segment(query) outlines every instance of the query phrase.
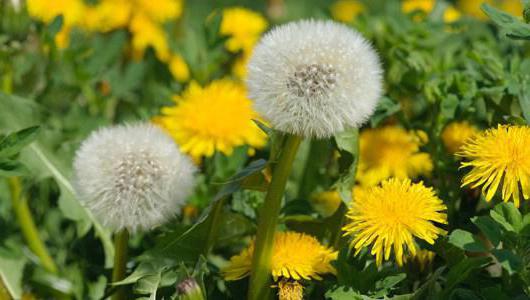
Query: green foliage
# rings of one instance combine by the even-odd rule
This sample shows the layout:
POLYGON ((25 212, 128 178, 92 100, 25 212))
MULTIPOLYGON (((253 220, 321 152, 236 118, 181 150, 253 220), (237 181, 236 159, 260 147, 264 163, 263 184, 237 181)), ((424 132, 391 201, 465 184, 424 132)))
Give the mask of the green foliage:
MULTIPOLYGON (((39 299, 106 299, 118 285, 127 287, 129 299, 187 299, 178 286, 192 278, 205 299, 244 299, 248 281, 227 282, 219 272, 254 236, 261 206, 285 139, 284 135, 258 119, 255 123, 269 136, 268 145, 251 156, 247 147, 239 147, 229 156, 218 153, 201 161, 197 187, 188 204, 198 215, 184 213, 168 224, 151 232, 135 234, 129 244, 131 256, 127 265, 127 277, 119 282, 109 282, 114 252, 110 232, 95 220, 75 196, 72 184, 72 159, 81 142, 96 128, 113 124, 149 120, 160 112, 161 107, 174 104, 171 97, 179 94, 190 84, 175 81, 167 67, 150 48, 141 59, 131 59, 131 33, 126 29, 91 34, 72 29, 69 48, 59 49, 54 40, 68 22, 60 15, 46 24, 31 19, 24 8, 18 11, 5 1, 0 1, 0 297, 3 287, 15 300, 28 293, 39 299), (56 275, 43 269, 26 245, 12 210, 9 191, 5 178, 19 176, 41 236, 60 269, 56 275)), ((439 238, 433 246, 419 241, 418 247, 435 252, 436 258, 422 266, 412 258, 402 266, 387 262, 377 268, 368 248, 354 255, 338 231, 352 196, 359 155, 359 129, 348 130, 331 139, 303 141, 283 198, 279 229, 308 233, 340 251, 334 265, 337 272, 318 281, 302 280, 306 298, 339 300, 352 299, 527 299, 530 295, 530 215, 527 202, 518 207, 504 203, 493 206, 480 197, 480 192, 459 187, 465 171, 458 168, 460 162, 445 150, 441 137, 445 125, 463 119, 482 129, 502 124, 530 124, 530 24, 486 4, 481 7, 492 21, 484 22, 465 17, 452 24, 442 23, 443 8, 456 1, 438 1, 433 13, 407 16, 401 12, 399 1, 363 1, 366 11, 348 24, 370 39, 380 55, 384 66, 385 94, 365 127, 377 127, 398 124, 407 129, 426 132, 428 142, 420 149, 433 159, 433 175, 418 179, 433 187, 448 208, 448 236, 439 238), (336 211, 326 216, 315 210, 309 200, 316 192, 338 190, 342 201, 336 211)), ((265 15, 268 1, 243 1, 187 1, 181 20, 164 24, 171 52, 182 54, 189 67, 192 80, 204 85, 218 78, 236 79, 230 69, 240 55, 225 50, 226 37, 220 34, 223 8, 235 4, 255 9, 265 15)), ((286 0, 282 18, 269 17, 270 26, 302 18, 329 18, 331 1, 312 1, 286 0)), ((526 0, 524 16, 528 22, 529 4, 526 0)))

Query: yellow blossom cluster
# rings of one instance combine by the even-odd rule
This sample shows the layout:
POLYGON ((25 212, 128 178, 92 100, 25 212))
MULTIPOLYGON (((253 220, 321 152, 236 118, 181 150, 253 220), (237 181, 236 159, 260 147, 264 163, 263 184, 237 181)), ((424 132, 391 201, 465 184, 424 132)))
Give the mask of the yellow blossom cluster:
POLYGON ((167 22, 178 19, 182 13, 183 0, 159 0, 155 2, 147 0, 102 0, 93 5, 81 0, 58 0, 54 1, 38 0, 28 0, 27 5, 29 14, 36 19, 46 23, 51 22, 56 17, 61 15, 63 19, 63 25, 55 40, 59 49, 68 47, 70 31, 74 28, 79 28, 88 32, 107 32, 119 29, 127 29, 131 34, 131 47, 133 57, 137 59, 142 58, 147 48, 153 48, 158 59, 163 62, 168 64, 171 72, 178 81, 186 81, 189 77, 188 67, 180 55, 171 51, 163 25, 167 22))
POLYGON ((227 50, 233 53, 241 53, 232 67, 232 73, 239 78, 246 78, 246 66, 255 45, 258 41, 261 35, 268 28, 268 22, 261 14, 241 7, 232 7, 223 10, 223 16, 220 29, 220 34, 228 37, 225 46, 227 50))

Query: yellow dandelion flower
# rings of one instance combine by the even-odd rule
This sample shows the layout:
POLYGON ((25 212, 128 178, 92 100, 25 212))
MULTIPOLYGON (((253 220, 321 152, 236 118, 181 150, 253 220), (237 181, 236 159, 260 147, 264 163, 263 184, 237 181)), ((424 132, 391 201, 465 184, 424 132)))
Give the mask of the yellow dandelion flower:
POLYGON ((88 31, 101 32, 106 32, 121 28, 127 27, 133 10, 133 2, 126 0, 104 0, 95 5, 87 6, 83 20, 81 24, 81 27, 88 31))
POLYGON ((28 0, 27 5, 29 15, 36 19, 49 24, 57 16, 62 15, 63 19, 63 25, 61 29, 55 37, 55 42, 58 48, 63 49, 67 47, 69 43, 69 37, 72 27, 78 24, 82 20, 85 8, 83 1, 79 0, 59 0, 55 1, 35 0, 28 0))
POLYGON ((452 23, 457 21, 461 18, 461 14, 460 11, 453 6, 448 6, 444 12, 443 17, 444 22, 447 23, 452 23))
POLYGON ((84 2, 81 0, 57 0, 53 1, 43 0, 27 0, 27 7, 29 15, 38 20, 48 23, 52 21, 56 16, 63 15, 63 25, 70 27, 78 23, 83 18, 84 8, 84 2))
POLYGON ((357 0, 339 0, 334 3, 330 8, 333 19, 339 21, 348 23, 352 21, 366 9, 363 4, 357 0))
POLYGON ((481 7, 482 3, 486 3, 491 5, 508 13, 517 16, 522 16, 523 8, 522 1, 515 0, 485 0, 481 1, 473 0, 460 0, 457 2, 457 6, 463 13, 481 20, 487 20, 488 18, 486 14, 482 11, 481 7))
POLYGON ((401 7, 403 12, 406 13, 410 13, 415 11, 419 11, 423 12, 427 14, 431 12, 433 9, 435 4, 435 0, 406 0, 402 2, 401 7))
MULTIPOLYGON (((320 280, 323 274, 336 272, 330 262, 337 258, 338 252, 335 251, 320 244, 316 238, 302 233, 292 232, 278 232, 275 236, 271 265, 273 278, 276 282, 279 277, 296 280, 304 279, 308 280, 313 279, 320 280)), ((224 276, 226 280, 237 280, 249 275, 250 273, 254 249, 254 242, 251 242, 248 248, 244 249, 241 253, 231 258, 228 266, 222 270, 224 276)))
POLYGON ((133 55, 137 60, 143 57, 145 51, 148 47, 152 47, 155 51, 157 57, 160 61, 167 62, 171 56, 169 47, 163 26, 151 20, 147 15, 141 14, 136 14, 132 19, 129 28, 132 34, 132 43, 133 55))
POLYGON ((334 214, 339 207, 342 201, 338 192, 336 191, 323 191, 325 192, 320 192, 314 195, 310 198, 310 202, 314 209, 324 217, 328 217, 334 214))
POLYGON ((376 256, 377 266, 381 265, 383 260, 389 260, 392 249, 398 265, 402 266, 406 251, 411 255, 416 255, 417 247, 414 241, 414 236, 432 244, 439 235, 447 233, 442 229, 438 228, 433 222, 447 224, 447 218, 445 213, 446 207, 440 199, 436 197, 432 188, 425 187, 422 183, 414 184, 408 179, 401 180, 393 178, 383 182, 381 186, 372 187, 366 191, 355 194, 355 198, 347 215, 349 222, 343 229, 346 235, 354 236, 350 246, 356 250, 356 256, 363 248, 371 246, 371 254, 376 256))
POLYGON ((177 54, 173 54, 169 62, 169 69, 171 73, 176 80, 180 82, 184 82, 190 79, 190 72, 188 66, 182 56, 181 56, 177 54))
POLYGON ((71 27, 63 26, 59 32, 55 35, 54 39, 56 46, 60 49, 64 49, 68 47, 70 38, 71 27))
POLYGON ((469 160, 461 164, 462 168, 471 167, 472 169, 463 179, 463 186, 471 185, 472 189, 482 185, 482 192, 485 196, 486 201, 491 201, 502 181, 502 191, 501 198, 506 202, 512 198, 516 207, 519 207, 521 192, 524 199, 528 200, 530 196, 530 127, 526 126, 499 125, 497 128, 490 129, 477 135, 470 139, 461 147, 461 151, 456 154, 469 160))
POLYGON ((298 281, 294 280, 282 279, 278 284, 278 299, 281 300, 303 300, 303 287, 298 281))
MULTIPOLYGON (((435 0, 406 0, 402 2, 402 11, 406 13, 410 13, 416 11, 420 11, 426 14, 430 14, 434 8, 435 4, 435 0)), ((443 15, 443 19, 445 23, 451 23, 457 21, 461 16, 460 12, 453 6, 450 5, 446 7, 443 15)), ((420 18, 416 20, 420 20, 420 18)))
POLYGON ((420 147, 425 141, 426 136, 423 132, 419 133, 412 131, 408 131, 398 126, 389 126, 381 128, 364 130, 360 135, 360 156, 357 175, 357 179, 362 186, 372 186, 377 184, 383 180, 391 177, 404 178, 414 178, 421 175, 429 175, 433 168, 433 164, 430 157, 427 153, 420 152, 420 147))
POLYGON ((153 120, 166 130, 179 144, 182 151, 191 155, 196 160, 204 156, 208 157, 213 155, 215 151, 219 151, 229 156, 235 147, 246 145, 255 148, 262 148, 266 142, 266 136, 252 120, 260 118, 252 108, 252 103, 247 97, 244 86, 229 80, 224 79, 214 81, 205 87, 201 87, 193 81, 181 95, 174 98, 175 106, 162 108, 162 115, 153 120))
POLYGON ((136 9, 146 14, 151 19, 156 22, 161 23, 180 17, 182 10, 182 0, 157 0, 155 3, 151 0, 134 0, 136 5, 136 9))
POLYGON ((477 128, 470 124, 466 120, 461 122, 453 122, 446 126, 443 131, 441 137, 444 145, 449 152, 453 154, 457 152, 464 143, 470 138, 479 132, 477 128))
POLYGON ((261 14, 241 7, 231 7, 223 10, 223 16, 220 29, 221 34, 229 37, 225 45, 228 50, 232 52, 247 51, 251 51, 251 50, 258 40, 260 36, 266 29, 268 25, 267 21, 261 14))
POLYGON ((409 256, 406 261, 409 262, 414 263, 418 265, 420 269, 420 271, 424 271, 427 270, 427 269, 434 259, 436 255, 434 252, 428 250, 420 249, 415 253, 417 254, 409 256))

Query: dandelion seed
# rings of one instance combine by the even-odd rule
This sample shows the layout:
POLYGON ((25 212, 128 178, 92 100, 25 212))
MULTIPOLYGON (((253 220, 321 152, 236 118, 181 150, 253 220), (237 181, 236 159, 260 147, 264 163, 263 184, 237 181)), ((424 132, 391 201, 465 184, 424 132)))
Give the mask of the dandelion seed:
POLYGON ((148 124, 137 124, 104 128, 96 131, 87 138, 76 153, 74 164, 76 192, 82 202, 102 224, 116 231, 126 229, 132 232, 139 230, 147 230, 162 224, 178 214, 187 197, 191 194, 194 184, 194 175, 196 168, 192 163, 190 158, 180 152, 175 143, 158 128, 148 124))
POLYGON ((490 129, 475 136, 467 141, 461 148, 461 151, 456 154, 468 160, 460 165, 464 168, 471 167, 471 171, 463 178, 463 186, 471 186, 472 189, 482 185, 482 192, 485 196, 486 201, 491 201, 502 182, 501 192, 501 196, 504 202, 513 199, 515 206, 519 207, 522 193, 523 198, 527 200, 530 198, 530 127, 526 126, 499 125, 498 128, 490 129))
POLYGON ((390 179, 383 182, 381 186, 372 187, 366 190, 356 191, 353 203, 347 215, 349 222, 343 229, 346 235, 353 236, 351 247, 355 249, 356 256, 364 247, 371 247, 371 254, 376 256, 376 262, 378 266, 382 264, 383 260, 389 260, 392 250, 397 264, 401 266, 407 253, 413 256, 418 252, 414 237, 420 238, 430 244, 434 243, 438 236, 447 233, 442 229, 437 227, 433 222, 447 224, 447 217, 445 213, 446 207, 440 199, 436 197, 432 189, 425 187, 422 183, 414 184, 408 179, 401 180, 397 179, 390 179))
POLYGON ((358 127, 370 117, 382 92, 382 72, 378 56, 370 44, 358 33, 344 25, 329 21, 316 21, 310 20, 290 23, 278 27, 265 35, 255 48, 248 66, 248 84, 250 98, 254 101, 257 111, 269 121, 274 128, 295 135, 320 138, 329 137, 348 128, 358 127))

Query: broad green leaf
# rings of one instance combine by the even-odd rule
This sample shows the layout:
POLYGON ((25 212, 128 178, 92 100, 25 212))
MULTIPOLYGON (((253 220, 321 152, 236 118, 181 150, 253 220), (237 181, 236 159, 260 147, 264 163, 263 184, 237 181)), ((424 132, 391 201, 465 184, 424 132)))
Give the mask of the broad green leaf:
POLYGON ((450 234, 449 238, 449 242, 457 247, 466 251, 475 252, 485 252, 488 250, 484 246, 481 241, 476 238, 472 233, 463 230, 457 229, 450 234))
POLYGON ((481 7, 484 12, 491 18, 493 22, 499 26, 505 31, 507 36, 514 39, 519 39, 530 40, 530 25, 522 22, 515 17, 507 13, 495 8, 488 4, 484 3, 481 7))
MULTIPOLYGON (((70 180, 69 168, 60 160, 60 156, 48 149, 42 141, 37 140, 24 149, 21 153, 20 161, 34 172, 42 172, 42 174, 31 174, 36 177, 43 177, 50 176, 54 178, 60 188, 61 192, 59 200, 59 207, 66 217, 76 221, 79 235, 83 235, 87 233, 91 226, 94 226, 96 236, 100 237, 105 253, 105 267, 111 267, 113 263, 114 249, 110 231, 102 227, 100 223, 92 216, 90 212, 83 208, 75 196, 75 192, 70 180)), ((30 100, 0 93, 0 128, 6 128, 9 130, 16 130, 33 125, 39 118, 40 107, 30 100)))
POLYGON ((484 234, 495 247, 498 246, 502 238, 502 231, 498 224, 491 217, 485 216, 478 216, 480 217, 475 217, 471 219, 472 221, 484 234))
POLYGON ((401 107, 399 103, 394 101, 390 98, 386 97, 382 97, 379 101, 376 110, 370 120, 370 125, 373 127, 377 127, 382 121, 400 111, 401 107))
POLYGON ((341 176, 334 186, 339 193, 343 202, 347 205, 352 201, 352 189, 355 184, 355 178, 357 170, 357 166, 359 157, 359 129, 355 128, 340 133, 335 136, 335 141, 339 150, 340 149, 343 168, 341 176))
POLYGON ((40 126, 35 126, 26 128, 11 134, 5 137, 4 139, 0 140, 0 158, 8 158, 20 152, 21 149, 33 141, 36 137, 38 133, 40 126))
POLYGON ((327 291, 325 295, 326 299, 331 300, 367 300, 371 299, 370 297, 366 296, 364 296, 353 290, 347 287, 337 287, 337 288, 327 291))
POLYGON ((376 282, 376 287, 379 291, 372 296, 378 298, 388 295, 395 286, 402 281, 406 279, 407 275, 404 273, 400 273, 400 274, 389 276, 383 279, 376 282))
POLYGON ((12 160, 6 160, 0 159, 0 177, 22 176, 26 176, 26 175, 30 174, 30 172, 25 165, 20 162, 12 160))
POLYGON ((489 257, 475 257, 473 258, 466 258, 451 268, 446 276, 446 284, 444 292, 447 295, 460 283, 467 279, 472 272, 477 269, 484 267, 492 261, 489 257))
POLYGON ((16 254, 3 248, 0 248, 0 279, 3 283, 5 287, 14 299, 20 299, 22 294, 22 285, 23 272, 27 259, 21 254, 23 253, 16 254))
POLYGON ((506 230, 511 231, 518 233, 522 229, 523 225, 523 221, 522 216, 518 209, 517 209, 513 203, 500 203, 492 210, 490 212, 491 217, 505 228, 506 230))
POLYGON ((516 255, 511 251, 506 249, 495 249, 490 252, 497 258, 497 259, 503 268, 511 275, 518 272, 522 270, 523 266, 523 263, 520 257, 516 255))
POLYGON ((458 106, 459 102, 459 100, 456 95, 450 94, 444 97, 443 97, 440 104, 441 114, 445 119, 450 120, 454 118, 456 110, 458 106))

